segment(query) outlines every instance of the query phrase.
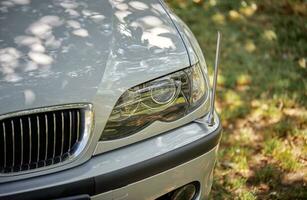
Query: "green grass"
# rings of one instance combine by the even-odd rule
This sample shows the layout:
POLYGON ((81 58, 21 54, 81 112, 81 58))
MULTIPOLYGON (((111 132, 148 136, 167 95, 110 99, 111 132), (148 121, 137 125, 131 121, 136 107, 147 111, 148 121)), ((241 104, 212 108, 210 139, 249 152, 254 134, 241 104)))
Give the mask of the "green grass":
POLYGON ((240 1, 236 0, 167 0, 169 4, 173 9, 189 26, 196 36, 205 55, 211 75, 215 52, 216 36, 217 29, 222 32, 222 46, 217 97, 218 97, 217 108, 222 118, 224 133, 221 143, 219 154, 219 159, 216 166, 213 185, 210 199, 307 199, 307 73, 307 2, 303 0, 253 0, 240 1))

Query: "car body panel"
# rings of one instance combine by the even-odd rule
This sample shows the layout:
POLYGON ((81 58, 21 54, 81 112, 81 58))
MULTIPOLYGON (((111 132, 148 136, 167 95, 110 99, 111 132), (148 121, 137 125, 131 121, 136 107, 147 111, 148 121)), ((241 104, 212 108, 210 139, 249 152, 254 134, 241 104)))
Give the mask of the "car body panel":
POLYGON ((194 200, 202 200, 208 198, 211 189, 213 177, 213 173, 214 165, 216 160, 218 147, 215 148, 203 155, 183 164, 161 173, 145 179, 126 186, 118 189, 97 195, 94 196, 90 199, 95 200, 102 200, 117 199, 124 200, 147 199, 155 199, 159 197, 185 185, 192 182, 199 182, 201 186, 200 190, 197 194, 194 200))
POLYGON ((143 0, 138 3, 127 1, 62 1, 58 0, 50 1, 31 0, 17 3, 13 1, 9 4, 1 2, 0 7, 0 95, 0 114, 22 110, 69 103, 98 101, 104 105, 99 107, 107 118, 119 96, 127 89, 133 86, 179 69, 189 66, 189 60, 183 43, 170 19, 158 1, 154 0, 143 0))
MULTIPOLYGON (((89 1, 77 0, 56 0, 50 1, 29 0, 25 1, 14 1, 0 2, 0 115, 23 110, 76 103, 92 103, 95 113, 95 124, 89 146, 84 150, 83 154, 71 163, 58 168, 42 169, 35 173, 9 177, 1 180, 0 182, 12 181, 64 170, 81 164, 90 159, 114 105, 123 92, 129 88, 147 81, 184 68, 188 67, 190 63, 184 44, 176 28, 158 0, 144 0, 136 2, 112 0, 108 1, 96 0, 89 1)), ((140 140, 143 138, 138 136, 136 140, 131 140, 112 147, 114 149, 140 140)))

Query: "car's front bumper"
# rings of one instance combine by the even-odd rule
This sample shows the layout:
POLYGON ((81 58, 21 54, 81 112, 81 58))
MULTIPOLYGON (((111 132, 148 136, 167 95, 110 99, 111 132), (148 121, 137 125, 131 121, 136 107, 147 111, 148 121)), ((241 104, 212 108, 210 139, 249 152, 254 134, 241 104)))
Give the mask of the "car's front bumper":
POLYGON ((219 122, 212 127, 209 127, 204 124, 193 122, 192 123, 160 135, 135 144, 96 156, 80 166, 67 170, 52 174, 8 183, 0 184, 0 199, 50 199, 75 196, 86 195, 78 197, 90 197, 94 199, 154 199, 170 191, 188 183, 195 181, 200 182, 200 190, 199 197, 203 198, 209 193, 212 182, 212 174, 213 168, 216 158, 216 151, 221 135, 221 127, 219 122))
POLYGON ((214 164, 215 163, 217 146, 210 151, 205 154, 185 163, 155 175, 139 181, 128 185, 124 187, 100 194, 96 195, 91 198, 94 200, 108 200, 112 199, 131 200, 152 200, 164 195, 176 189, 189 183, 196 182, 200 184, 199 192, 198 190, 197 195, 197 200, 203 199, 208 196, 211 187, 212 181, 212 176, 214 164))

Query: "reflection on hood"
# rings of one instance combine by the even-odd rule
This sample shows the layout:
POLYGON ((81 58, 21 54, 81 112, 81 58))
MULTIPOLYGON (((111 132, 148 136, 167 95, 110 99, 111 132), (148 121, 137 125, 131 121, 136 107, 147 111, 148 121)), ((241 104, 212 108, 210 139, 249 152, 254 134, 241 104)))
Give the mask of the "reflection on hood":
POLYGON ((91 102, 106 73, 111 88, 114 83, 120 84, 123 79, 142 73, 153 75, 174 69, 165 69, 160 63, 175 63, 171 56, 186 56, 185 49, 172 23, 158 1, 147 0, 135 1, 112 0, 108 1, 94 0, 53 0, 49 1, 35 0, 8 0, 0 2, 0 114, 21 109, 75 102, 91 102))

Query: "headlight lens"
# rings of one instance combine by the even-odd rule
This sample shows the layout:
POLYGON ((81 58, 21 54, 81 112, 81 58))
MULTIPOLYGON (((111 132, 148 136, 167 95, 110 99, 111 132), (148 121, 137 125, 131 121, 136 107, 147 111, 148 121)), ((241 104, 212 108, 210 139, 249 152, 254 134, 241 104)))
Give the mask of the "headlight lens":
POLYGON ((155 121, 159 121, 170 122, 181 118, 194 110, 206 100, 208 96, 208 83, 198 63, 192 67, 185 69, 152 81, 147 82, 129 89, 119 98, 111 114, 100 139, 103 140, 109 140, 121 138, 128 136, 139 131, 155 121))

